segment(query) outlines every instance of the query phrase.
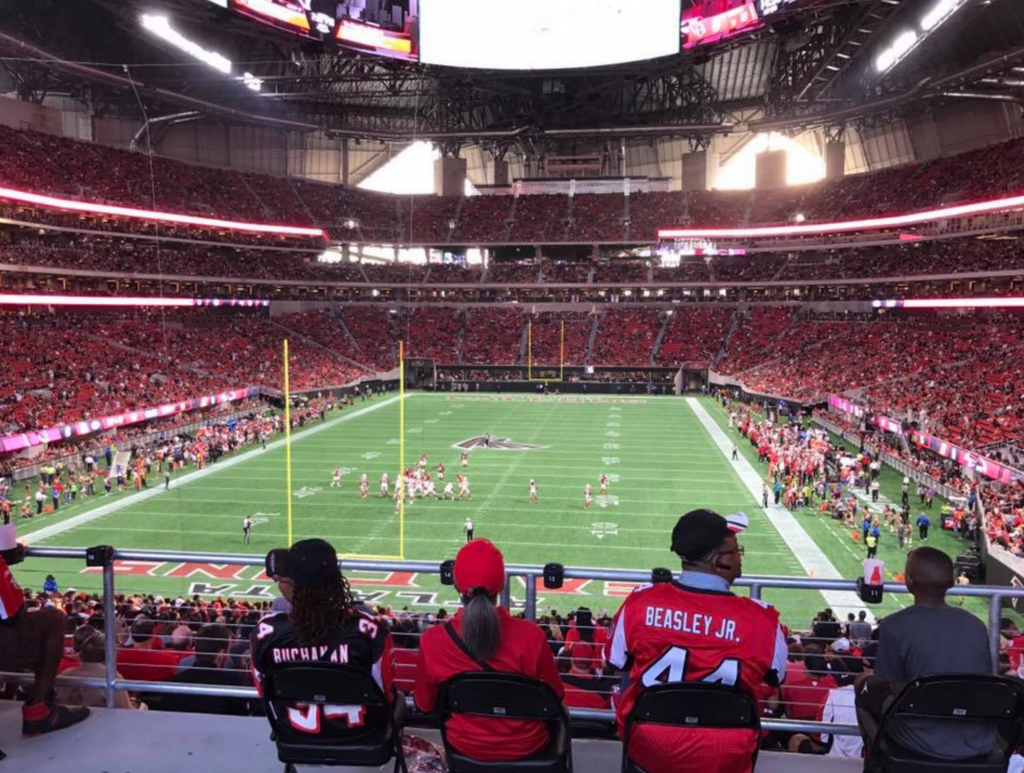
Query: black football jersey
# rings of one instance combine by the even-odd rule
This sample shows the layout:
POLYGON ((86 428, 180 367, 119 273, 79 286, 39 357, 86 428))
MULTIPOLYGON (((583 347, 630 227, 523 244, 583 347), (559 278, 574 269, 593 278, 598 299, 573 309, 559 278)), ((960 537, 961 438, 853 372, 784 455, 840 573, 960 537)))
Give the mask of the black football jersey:
MULTIPOLYGON (((386 624, 363 612, 357 610, 353 616, 331 633, 323 644, 313 646, 301 631, 297 630, 288 613, 279 613, 262 618, 251 637, 252 665, 256 685, 261 691, 265 676, 289 665, 312 662, 333 663, 350 666, 370 672, 389 700, 392 696, 392 666, 391 637, 386 624)), ((291 705, 268 701, 267 711, 300 734, 317 734, 329 732, 332 737, 359 734, 367 719, 365 706, 349 705, 291 705)))

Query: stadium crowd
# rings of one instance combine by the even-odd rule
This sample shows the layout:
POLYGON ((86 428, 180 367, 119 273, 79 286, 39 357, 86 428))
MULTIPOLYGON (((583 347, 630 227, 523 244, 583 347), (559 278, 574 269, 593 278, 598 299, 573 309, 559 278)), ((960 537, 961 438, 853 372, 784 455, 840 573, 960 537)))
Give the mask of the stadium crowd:
MULTIPOLYGON (((521 612, 493 606, 505 580, 499 551, 486 540, 471 540, 455 560, 454 576, 464 606, 427 613, 364 604, 339 574, 333 549, 321 540, 308 540, 267 555, 267 573, 284 594, 271 599, 121 593, 114 598, 117 677, 125 680, 232 686, 260 685, 281 660, 267 658, 267 647, 293 645, 300 634, 347 641, 348 663, 375 673, 389 700, 393 689, 414 697, 418 710, 431 712, 439 685, 457 674, 481 670, 483 662, 548 683, 567 707, 616 710, 619 728, 644 686, 634 677, 620 687, 622 674, 651 669, 662 645, 648 653, 643 642, 653 634, 624 615, 580 607, 562 615, 554 609, 528 623, 521 612), (311 616, 307 607, 335 582, 341 591, 339 607, 327 606, 328 618, 311 616), (478 619, 493 619, 495 640, 479 636, 478 619), (358 636, 373 639, 372 649, 358 636), (346 632, 358 623, 359 634, 346 632)), ((643 586, 624 602, 628 608, 646 600, 692 611, 693 605, 731 615, 744 633, 763 624, 767 637, 745 636, 749 653, 739 686, 756 697, 762 717, 844 724, 858 723, 852 685, 881 689, 875 680, 911 681, 916 673, 993 673, 984 626, 974 617, 944 602, 953 582, 953 563, 938 551, 924 547, 909 554, 906 570, 916 604, 873 624, 865 610, 839 618, 830 608, 819 611, 799 630, 779 624, 778 612, 727 591, 740 570, 715 556, 742 555, 732 521, 700 509, 682 516, 671 537, 685 569, 674 582, 643 586), (897 667, 896 646, 913 651, 928 646, 933 630, 904 630, 904 626, 934 626, 939 609, 943 635, 958 639, 927 667, 912 659, 897 667)), ((48 574, 40 590, 23 592, 21 616, 58 613, 64 629, 62 653, 56 671, 67 676, 104 676, 103 597, 71 588, 61 591, 59 579, 48 574)), ((766 731, 743 740, 730 753, 741 758, 759 748, 861 759, 874 740, 871 723, 859 717, 863 736, 815 737, 766 731)), ((143 691, 116 693, 115 707, 125 710, 191 711, 235 715, 263 714, 262 700, 158 693, 143 691)), ((489 760, 529 757, 541 748, 519 727, 520 741, 489 748, 476 742, 476 729, 465 723, 448 728, 455 747, 462 754, 489 760)), ((699 631, 683 627, 670 637, 690 649, 696 674, 725 654, 740 654, 740 641, 701 639, 699 631)), ((102 689, 63 685, 49 704, 54 712, 106 705, 102 689)), ((998 673, 1016 676, 1024 649, 1024 637, 1011 619, 1004 619, 998 673)), ((627 753, 643 758, 672 737, 664 729, 661 736, 633 735, 627 753)), ((672 742, 687 745, 689 758, 709 752, 699 732, 689 731, 672 742)), ((787 432, 752 423, 746 428, 785 442, 787 432)), ((578 724, 578 731, 609 736, 612 728, 591 722, 578 724)), ((946 729, 945 749, 956 749, 959 732, 946 729)), ((57 729, 87 718, 79 712, 50 728, 57 729)), ((871 713, 869 698, 857 699, 856 708, 871 713)))
MULTIPOLYGON (((659 226, 691 224, 713 226, 788 222, 799 212, 812 221, 886 214, 981 199, 994 190, 1009 195, 1020 190, 1023 180, 1016 161, 1024 157, 1024 141, 1012 140, 997 146, 788 190, 769 197, 748 191, 606 194, 558 195, 554 194, 470 196, 464 199, 426 196, 395 196, 340 186, 204 167, 31 131, 0 127, 0 141, 7 150, 0 162, 0 181, 9 187, 88 200, 225 218, 293 225, 316 223, 339 233, 355 231, 362 240, 390 243, 401 241, 443 243, 455 241, 504 242, 610 241, 653 240, 659 226)), ((89 218, 89 222, 104 227, 102 220, 89 218)), ((146 228, 137 222, 131 229, 146 228)), ((75 218, 57 217, 67 223, 75 218)))

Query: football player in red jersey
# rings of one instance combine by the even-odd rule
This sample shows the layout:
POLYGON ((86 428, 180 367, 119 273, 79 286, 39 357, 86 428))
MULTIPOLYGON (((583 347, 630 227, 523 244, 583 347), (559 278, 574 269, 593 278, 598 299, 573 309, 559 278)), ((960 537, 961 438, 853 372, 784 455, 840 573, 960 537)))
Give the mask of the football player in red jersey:
MULTIPOLYGON (((681 558, 683 573, 671 582, 642 586, 627 597, 614 620, 612 635, 604 651, 607 662, 628 674, 616 708, 620 734, 638 696, 648 686, 677 681, 704 681, 739 686, 754 695, 762 684, 779 684, 785 674, 787 647, 777 611, 762 602, 734 595, 729 589, 742 572, 742 548, 736 539, 746 520, 741 514, 727 519, 709 510, 694 510, 681 517, 673 531, 671 549, 681 558)), ((712 729, 690 730, 648 724, 637 726, 630 740, 629 758, 650 773, 749 773, 758 735, 744 729, 712 729)))
MULTIPOLYGON (((320 538, 296 542, 290 549, 271 550, 266 559, 266 573, 277 582, 282 594, 292 605, 292 612, 280 612, 263 618, 251 636, 252 665, 256 687, 261 688, 264 675, 292 663, 315 662, 349 665, 370 672, 388 700, 393 701, 391 636, 387 628, 374 617, 359 610, 338 565, 337 553, 330 544, 320 538)), ((366 720, 366 705, 329 706, 301 705, 267 702, 267 713, 284 718, 297 734, 314 735, 329 727, 332 734, 361 733, 366 720)))

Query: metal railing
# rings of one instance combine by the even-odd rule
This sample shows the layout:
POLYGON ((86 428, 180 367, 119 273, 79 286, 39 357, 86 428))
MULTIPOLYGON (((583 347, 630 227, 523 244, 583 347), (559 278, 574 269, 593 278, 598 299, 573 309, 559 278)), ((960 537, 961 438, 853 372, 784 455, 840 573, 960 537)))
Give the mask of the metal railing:
MULTIPOLYGON (((116 690, 157 694, 168 693, 250 699, 259 697, 255 688, 218 686, 118 679, 117 673, 117 622, 115 612, 115 561, 183 561, 246 566, 264 566, 263 556, 219 553, 195 553, 143 550, 115 550, 112 562, 102 567, 103 591, 102 604, 105 641, 105 678, 58 678, 58 684, 105 690, 107 708, 114 707, 116 690)), ((734 585, 748 589, 751 598, 760 599, 764 589, 811 590, 849 592, 852 600, 856 590, 856 581, 839 579, 814 579, 767 576, 741 577, 734 585)), ((991 656, 994 664, 998 663, 1000 638, 999 625, 1003 600, 1024 598, 1024 588, 976 586, 955 587, 951 592, 956 595, 989 599, 988 625, 991 656)), ((537 620, 538 576, 543 581, 544 567, 528 565, 507 565, 505 589, 502 594, 502 604, 509 609, 511 602, 510 585, 513 578, 522 578, 525 588, 524 612, 527 619, 537 620)), ((383 571, 440 574, 440 562, 386 561, 345 559, 340 562, 343 571, 383 571)), ((771 731, 858 735, 858 726, 773 719, 764 719, 761 726, 771 731)), ((645 583, 651 581, 651 573, 642 571, 575 568, 565 567, 564 578, 645 583)), ((27 557, 85 561, 86 550, 80 548, 28 547, 27 557)), ((614 721, 614 711, 608 710, 572 708, 569 713, 574 719, 609 722, 614 721)), ((29 683, 32 677, 22 674, 0 674, 0 681, 29 683)), ((884 589, 889 593, 908 594, 906 586, 887 584, 884 589)))

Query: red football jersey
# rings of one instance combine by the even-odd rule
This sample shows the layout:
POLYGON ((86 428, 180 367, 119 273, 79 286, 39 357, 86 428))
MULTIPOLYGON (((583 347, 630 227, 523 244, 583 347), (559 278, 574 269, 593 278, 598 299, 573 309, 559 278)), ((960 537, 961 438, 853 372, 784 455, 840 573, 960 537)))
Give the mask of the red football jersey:
MULTIPOLYGON (((781 680, 785 673, 787 650, 777 611, 765 604, 724 591, 701 590, 673 582, 641 586, 626 599, 615 618, 611 640, 605 649, 608 663, 628 673, 628 685, 615 703, 620 734, 638 696, 646 686, 678 681, 700 681, 739 685, 755 696, 767 673, 774 669, 781 680)), ((650 773, 680 773, 691 770, 703 773, 747 773, 758 736, 745 730, 682 730, 664 726, 644 725, 636 727, 630 741, 630 757, 650 773)))
POLYGON ((0 620, 6 620, 12 618, 20 611, 24 604, 24 593, 14 578, 5 560, 0 556, 0 620))

